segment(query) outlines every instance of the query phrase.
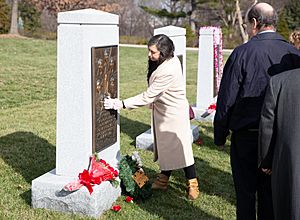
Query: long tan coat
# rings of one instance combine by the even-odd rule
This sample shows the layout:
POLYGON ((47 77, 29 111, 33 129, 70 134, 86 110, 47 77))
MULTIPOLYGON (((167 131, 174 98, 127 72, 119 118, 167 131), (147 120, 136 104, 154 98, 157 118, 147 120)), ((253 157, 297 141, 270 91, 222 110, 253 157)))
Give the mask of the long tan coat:
POLYGON ((124 100, 125 108, 132 109, 151 104, 152 114, 152 125, 154 137, 154 161, 158 160, 161 170, 171 170, 183 168, 194 164, 192 148, 189 115, 189 105, 185 95, 184 82, 179 59, 175 55, 174 57, 162 63, 152 74, 149 80, 149 86, 146 91, 136 96, 124 100))

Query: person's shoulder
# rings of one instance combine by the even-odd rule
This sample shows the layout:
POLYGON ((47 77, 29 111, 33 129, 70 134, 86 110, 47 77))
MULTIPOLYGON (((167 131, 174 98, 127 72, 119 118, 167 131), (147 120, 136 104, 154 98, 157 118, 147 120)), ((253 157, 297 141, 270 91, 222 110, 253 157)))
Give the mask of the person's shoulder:
POLYGON ((245 43, 244 43, 234 48, 234 49, 231 54, 230 53, 229 59, 234 59, 242 56, 242 54, 244 54, 248 49, 248 44, 249 42, 245 43))
POLYGON ((175 55, 167 61, 171 62, 169 63, 175 63, 180 64, 180 62, 179 58, 175 55))
POLYGON ((244 52, 249 50, 249 48, 252 48, 257 46, 256 39, 255 35, 254 37, 253 37, 246 42, 234 48, 233 53, 237 54, 244 53, 244 52))
POLYGON ((294 69, 288 70, 274 76, 274 78, 276 77, 280 78, 285 77, 291 75, 297 75, 295 76, 299 75, 300 77, 300 68, 296 68, 298 69, 294 69))
POLYGON ((300 68, 295 69, 289 70, 288 70, 273 76, 271 78, 272 83, 277 84, 275 83, 279 83, 285 81, 289 79, 293 79, 295 78, 300 79, 300 68))
POLYGON ((245 43, 242 44, 238 46, 233 50, 234 54, 239 54, 239 55, 249 51, 253 52, 254 51, 258 51, 262 52, 262 49, 265 48, 270 47, 270 43, 271 45, 273 44, 280 45, 280 47, 290 50, 296 54, 300 54, 300 51, 298 50, 284 39, 281 35, 276 32, 266 32, 268 33, 264 33, 258 34, 254 36, 245 43), (268 43, 265 42, 268 41, 268 43))
POLYGON ((174 57, 171 58, 167 60, 163 63, 166 68, 177 68, 180 64, 181 66, 181 63, 179 59, 175 54, 174 57))
POLYGON ((278 33, 274 31, 269 31, 271 32, 262 32, 257 34, 250 39, 251 42, 261 41, 270 40, 276 40, 281 41, 287 43, 289 42, 283 37, 283 36, 278 33))
POLYGON ((155 71, 156 73, 161 74, 165 74, 169 72, 171 72, 179 68, 181 65, 179 58, 176 56, 175 56, 171 58, 166 60, 161 64, 158 67, 155 71))

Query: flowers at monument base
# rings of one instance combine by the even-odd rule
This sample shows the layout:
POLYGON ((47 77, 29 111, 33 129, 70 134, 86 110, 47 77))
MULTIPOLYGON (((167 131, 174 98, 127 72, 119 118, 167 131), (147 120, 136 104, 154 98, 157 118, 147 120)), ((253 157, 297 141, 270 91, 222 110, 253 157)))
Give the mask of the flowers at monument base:
POLYGON ((129 196, 127 196, 125 200, 127 203, 133 203, 133 198, 129 196))
POLYGON ((212 103, 208 108, 208 111, 212 112, 216 110, 216 103, 212 103))
MULTIPOLYGON (((121 206, 119 205, 114 205, 111 207, 111 211, 112 210, 116 212, 119 212, 121 210, 121 206)), ((133 198, 129 196, 126 196, 125 202, 126 201, 128 203, 133 203, 133 198)))
POLYGON ((119 183, 117 179, 118 175, 118 171, 111 167, 107 162, 103 160, 98 158, 96 154, 90 157, 90 161, 88 169, 84 169, 82 173, 79 173, 78 178, 76 181, 69 183, 63 188, 64 190, 72 192, 79 189, 83 186, 85 186, 88 190, 90 194, 92 194, 94 185, 98 185, 105 181, 110 181, 115 188, 119 183))
POLYGON ((206 111, 200 116, 204 118, 208 116, 214 112, 215 112, 216 108, 216 103, 211 103, 213 104, 210 104, 206 110, 206 111))
MULTIPOLYGON (((119 176, 121 180, 121 185, 122 193, 126 195, 135 200, 140 200, 144 201, 152 195, 151 185, 147 176, 146 176, 142 167, 142 162, 138 152, 133 152, 132 156, 128 155, 122 157, 119 164, 119 176)), ((127 201, 128 200, 129 202, 129 198, 125 200, 127 201)))
POLYGON ((200 136, 195 142, 196 144, 200 146, 203 145, 203 140, 200 136))
POLYGON ((131 157, 133 161, 136 161, 136 164, 138 168, 142 168, 143 165, 140 157, 137 151, 136 151, 134 152, 133 152, 131 157))
POLYGON ((112 211, 119 212, 121 210, 121 206, 119 205, 114 205, 114 207, 113 205, 111 209, 114 210, 112 211))

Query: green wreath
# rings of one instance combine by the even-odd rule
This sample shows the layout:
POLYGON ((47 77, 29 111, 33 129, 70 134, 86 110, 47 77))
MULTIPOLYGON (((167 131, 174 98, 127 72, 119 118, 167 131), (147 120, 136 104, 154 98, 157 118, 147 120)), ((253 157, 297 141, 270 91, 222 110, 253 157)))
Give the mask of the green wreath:
POLYGON ((139 157, 137 152, 136 152, 131 156, 127 155, 121 158, 119 165, 119 176, 121 180, 121 185, 122 191, 123 193, 132 197, 136 200, 140 200, 144 201, 152 195, 151 185, 149 181, 148 181, 140 188, 133 178, 133 174, 137 171, 141 169, 142 169, 141 161, 139 157))

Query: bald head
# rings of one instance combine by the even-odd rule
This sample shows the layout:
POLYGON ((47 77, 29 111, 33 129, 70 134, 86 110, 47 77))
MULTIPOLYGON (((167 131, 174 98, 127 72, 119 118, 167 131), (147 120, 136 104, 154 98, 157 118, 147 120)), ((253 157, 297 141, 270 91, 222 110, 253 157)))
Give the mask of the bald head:
POLYGON ((270 5, 267 3, 258 3, 254 5, 254 7, 262 11, 267 12, 273 12, 274 10, 274 8, 270 5))
POLYGON ((247 18, 250 23, 253 23, 255 19, 256 20, 258 29, 270 28, 271 27, 275 28, 276 26, 278 17, 276 12, 272 6, 266 3, 257 3, 250 8, 247 14, 247 18))

